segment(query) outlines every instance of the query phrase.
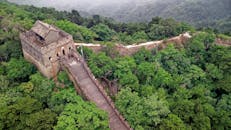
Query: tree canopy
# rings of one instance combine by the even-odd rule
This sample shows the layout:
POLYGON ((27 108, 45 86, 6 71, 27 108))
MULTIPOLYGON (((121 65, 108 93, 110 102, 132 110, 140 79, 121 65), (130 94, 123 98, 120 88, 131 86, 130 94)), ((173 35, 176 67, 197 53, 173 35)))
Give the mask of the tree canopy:
MULTIPOLYGON (((178 35, 186 31, 195 31, 192 27, 184 23, 178 22, 171 19, 165 19, 157 17, 153 18, 149 23, 119 23, 107 18, 104 18, 98 15, 88 18, 81 17, 78 11, 57 11, 52 8, 39 8, 31 6, 20 6, 1 1, 0 6, 0 98, 0 129, 55 129, 59 130, 68 129, 98 129, 100 130, 109 129, 109 122, 107 113, 101 110, 93 103, 83 100, 76 92, 66 72, 60 72, 56 80, 45 78, 37 71, 33 65, 22 58, 22 52, 19 37, 19 32, 30 29, 35 21, 39 19, 54 25, 71 34, 76 42, 95 42, 105 45, 105 49, 98 53, 93 53, 90 49, 84 48, 84 58, 94 75, 103 82, 107 80, 109 84, 104 83, 106 92, 110 92, 107 85, 113 89, 119 90, 117 94, 111 96, 119 111, 125 118, 133 129, 138 130, 155 129, 160 130, 171 129, 176 130, 180 129, 185 130, 203 130, 212 129, 225 130, 231 128, 231 93, 231 47, 220 46, 215 44, 217 33, 210 30, 198 31, 194 33, 192 38, 181 47, 176 47, 172 44, 161 50, 158 48, 150 51, 143 48, 133 55, 124 57, 119 55, 112 47, 117 43, 127 44, 136 43, 152 40, 163 39, 178 35)), ((219 34, 219 37, 227 38, 219 34)))

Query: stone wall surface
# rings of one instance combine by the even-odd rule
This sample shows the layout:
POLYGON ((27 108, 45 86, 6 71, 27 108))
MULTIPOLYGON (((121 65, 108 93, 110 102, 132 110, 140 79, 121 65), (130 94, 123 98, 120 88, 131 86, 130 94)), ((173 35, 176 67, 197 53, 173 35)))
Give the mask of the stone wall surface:
POLYGON ((59 57, 64 55, 68 55, 70 52, 70 50, 74 48, 74 46, 72 36, 69 35, 69 36, 62 38, 60 38, 55 42, 45 45, 40 43, 34 39, 33 35, 30 35, 29 32, 25 32, 27 33, 21 33, 20 36, 22 47, 23 52, 25 59, 26 59, 30 62, 36 65, 36 66, 43 75, 49 78, 55 77, 59 71, 60 69, 59 57))
POLYGON ((57 74, 59 70, 57 68, 54 73, 53 70, 51 66, 47 67, 46 67, 35 59, 28 53, 24 50, 23 49, 23 54, 25 59, 30 62, 34 64, 36 66, 39 71, 40 72, 45 76, 48 78, 50 78, 54 77, 54 74, 57 74))

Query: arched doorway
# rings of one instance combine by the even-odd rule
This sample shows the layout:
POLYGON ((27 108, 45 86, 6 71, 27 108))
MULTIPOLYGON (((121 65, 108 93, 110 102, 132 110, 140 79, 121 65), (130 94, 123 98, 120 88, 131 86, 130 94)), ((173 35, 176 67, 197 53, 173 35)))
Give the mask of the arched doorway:
POLYGON ((61 49, 62 50, 62 54, 65 55, 66 55, 65 52, 65 50, 63 46, 61 49))

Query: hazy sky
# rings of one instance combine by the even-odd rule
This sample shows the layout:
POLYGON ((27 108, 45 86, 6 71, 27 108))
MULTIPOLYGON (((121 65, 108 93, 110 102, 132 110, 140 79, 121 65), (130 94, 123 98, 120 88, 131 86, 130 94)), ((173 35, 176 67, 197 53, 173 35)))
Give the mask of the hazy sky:
POLYGON ((159 0, 9 0, 7 1, 15 2, 19 4, 30 4, 38 6, 44 6, 55 7, 62 10, 68 9, 72 9, 89 10, 89 8, 90 8, 101 5, 105 6, 109 5, 109 6, 113 5, 117 6, 125 3, 132 2, 141 3, 153 1, 152 2, 157 1, 159 0))
POLYGON ((7 1, 14 2, 20 4, 33 5, 39 7, 53 7, 57 9, 58 10, 65 10, 69 11, 74 9, 75 10, 91 13, 89 14, 98 14, 111 17, 111 13, 112 14, 121 8, 122 5, 126 5, 126 3, 134 3, 139 4, 152 1, 153 2, 159 0, 9 0, 7 1))
MULTIPOLYGON (((112 0, 114 1, 110 0, 10 0, 8 1, 15 2, 21 4, 35 4, 41 6, 63 6, 67 5, 75 7, 79 5, 83 5, 87 7, 88 6, 92 6, 102 4, 114 4, 130 2, 135 1, 133 0, 112 0)), ((134 0, 137 1, 141 1, 139 0, 134 0)))

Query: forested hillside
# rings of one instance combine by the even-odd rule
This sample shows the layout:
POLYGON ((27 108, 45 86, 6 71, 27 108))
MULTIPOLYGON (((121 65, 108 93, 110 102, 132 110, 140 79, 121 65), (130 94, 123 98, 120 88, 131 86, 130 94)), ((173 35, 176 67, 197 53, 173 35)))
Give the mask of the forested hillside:
POLYGON ((137 0, 137 2, 131 2, 122 6, 122 7, 112 14, 111 15, 113 18, 128 22, 129 21, 137 21, 141 22, 146 21, 150 21, 152 17, 157 16, 168 18, 170 17, 175 19, 179 21, 184 21, 191 24, 195 25, 198 27, 209 27, 219 29, 226 32, 231 31, 230 24, 231 12, 230 7, 231 9, 231 1, 229 0, 218 0, 220 1, 214 0, 167 0, 161 1, 155 0, 143 1, 137 0))
MULTIPOLYGON (((93 15, 98 14, 106 17, 110 17, 118 21, 127 22, 149 22, 152 18, 157 16, 165 18, 172 18, 178 21, 183 21, 191 24, 199 28, 208 27, 219 30, 219 31, 228 33, 231 32, 231 24, 230 20, 231 16, 231 0, 218 0, 220 1, 214 0, 118 0, 114 1, 102 0, 93 0, 95 1, 87 0, 82 1, 80 0, 56 0, 56 2, 49 2, 45 0, 36 1, 30 0, 23 0, 25 1, 17 0, 8 0, 21 4, 31 4, 37 6, 47 6, 56 8, 62 10, 67 10, 69 11, 73 9, 86 12, 93 15)), ((82 13, 85 15, 87 13, 82 13)))
POLYGON ((95 104, 84 100, 76 94, 73 84, 69 80, 66 71, 60 72, 56 80, 44 78, 32 64, 24 60, 21 49, 19 37, 19 32, 24 31, 31 28, 34 23, 38 19, 56 26, 71 34, 76 42, 90 42, 103 44, 107 46, 105 50, 97 54, 86 48, 83 49, 85 59, 94 75, 99 79, 105 79, 116 83, 119 90, 118 94, 112 96, 119 111, 126 119, 133 129, 138 130, 154 129, 161 130, 171 129, 176 130, 180 129, 185 130, 224 130, 231 129, 231 47, 217 46, 214 39, 218 36, 225 39, 230 39, 230 37, 222 34, 217 34, 210 30, 197 31, 191 26, 185 23, 177 22, 172 19, 163 19, 155 16, 148 24, 140 23, 118 23, 110 19, 106 19, 96 15, 91 18, 84 18, 80 16, 78 12, 74 10, 70 12, 62 11, 57 11, 51 8, 38 8, 31 6, 20 6, 4 2, 0 2, 0 108, 0 129, 4 130, 7 129, 13 130, 22 129, 54 129, 59 130, 68 129, 73 130, 77 129, 86 130, 109 130, 109 123, 107 113, 97 108, 95 104), (154 49, 150 51, 143 49, 131 56, 123 57, 113 50, 115 43, 129 44, 152 40, 165 39, 187 31, 191 32, 195 35, 185 45, 180 48, 171 44, 166 48, 162 50, 154 49))

